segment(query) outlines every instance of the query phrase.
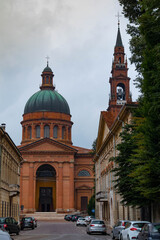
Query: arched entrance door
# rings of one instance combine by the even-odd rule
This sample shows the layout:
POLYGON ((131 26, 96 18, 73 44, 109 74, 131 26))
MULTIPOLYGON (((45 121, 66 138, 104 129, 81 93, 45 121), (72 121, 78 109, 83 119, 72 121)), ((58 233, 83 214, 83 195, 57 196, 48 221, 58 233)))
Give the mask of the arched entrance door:
POLYGON ((37 170, 36 175, 36 210, 42 212, 50 212, 55 211, 56 207, 56 172, 54 168, 51 165, 47 164, 43 164, 45 165, 41 165, 37 170))

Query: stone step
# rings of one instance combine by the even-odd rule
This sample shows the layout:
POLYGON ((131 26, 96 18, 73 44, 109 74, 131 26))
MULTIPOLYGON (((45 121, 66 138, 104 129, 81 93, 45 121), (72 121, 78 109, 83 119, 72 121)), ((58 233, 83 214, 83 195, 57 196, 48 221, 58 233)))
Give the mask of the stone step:
POLYGON ((33 213, 26 213, 22 216, 28 217, 27 216, 29 217, 30 216, 34 217, 38 220, 64 220, 64 218, 65 214, 61 214, 54 212, 37 212, 33 213))

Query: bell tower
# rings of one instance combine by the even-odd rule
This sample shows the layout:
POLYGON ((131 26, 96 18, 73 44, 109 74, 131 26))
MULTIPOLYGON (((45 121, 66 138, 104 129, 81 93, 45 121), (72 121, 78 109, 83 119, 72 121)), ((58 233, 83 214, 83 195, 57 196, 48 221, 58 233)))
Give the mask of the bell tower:
POLYGON ((130 79, 128 76, 128 74, 127 59, 125 55, 124 48, 121 37, 120 28, 120 24, 118 20, 118 30, 115 48, 114 49, 114 55, 113 53, 114 58, 112 64, 112 68, 111 73, 112 75, 109 80, 110 86, 110 91, 109 106, 107 110, 109 111, 116 117, 120 110, 122 106, 126 103, 132 102, 130 91, 130 87, 129 85, 130 79))

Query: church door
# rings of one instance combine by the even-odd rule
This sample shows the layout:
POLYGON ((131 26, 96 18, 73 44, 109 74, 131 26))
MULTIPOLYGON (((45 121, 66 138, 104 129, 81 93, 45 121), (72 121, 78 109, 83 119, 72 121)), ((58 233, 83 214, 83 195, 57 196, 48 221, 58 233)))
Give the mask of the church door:
POLYGON ((56 207, 56 172, 54 168, 51 165, 47 164, 43 164, 37 169, 36 176, 36 192, 35 197, 36 207, 36 211, 45 212, 51 212, 55 211, 56 207))
POLYGON ((50 187, 40 187, 40 191, 39 204, 39 208, 41 212, 48 212, 53 211, 53 205, 52 192, 52 188, 50 187))
POLYGON ((81 197, 81 211, 86 211, 87 209, 88 201, 88 197, 81 197))

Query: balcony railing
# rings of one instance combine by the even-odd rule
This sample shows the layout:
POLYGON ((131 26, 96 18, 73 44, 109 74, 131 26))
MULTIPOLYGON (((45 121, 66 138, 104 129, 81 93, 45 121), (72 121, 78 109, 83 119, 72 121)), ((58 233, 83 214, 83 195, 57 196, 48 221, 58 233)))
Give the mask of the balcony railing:
POLYGON ((108 201, 107 192, 105 191, 99 191, 101 192, 97 192, 96 195, 96 200, 100 202, 103 202, 108 201))

